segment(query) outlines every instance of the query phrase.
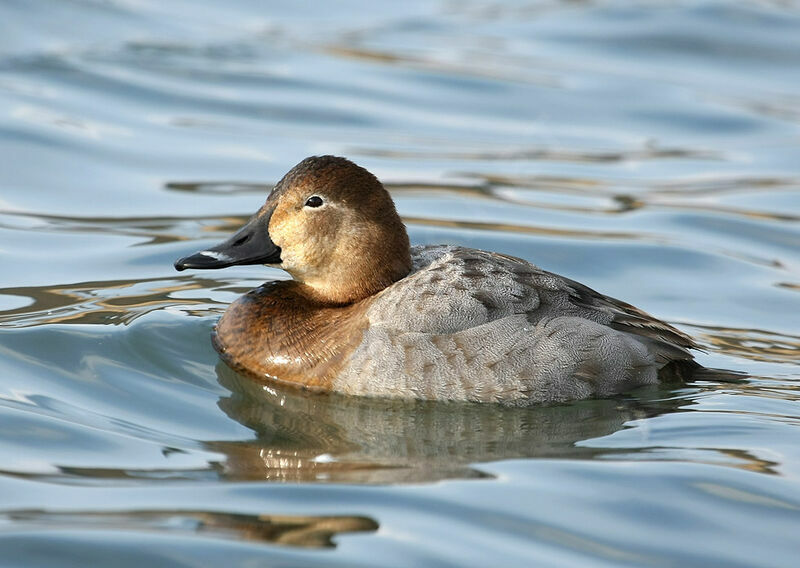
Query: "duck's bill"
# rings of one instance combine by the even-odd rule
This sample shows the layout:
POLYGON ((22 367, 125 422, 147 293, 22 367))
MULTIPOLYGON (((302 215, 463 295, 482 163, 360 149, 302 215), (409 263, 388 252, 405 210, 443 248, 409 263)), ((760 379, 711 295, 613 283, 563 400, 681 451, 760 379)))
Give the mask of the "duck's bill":
POLYGON ((267 264, 281 264, 280 248, 274 244, 268 233, 269 217, 256 215, 243 227, 231 237, 217 246, 207 249, 177 260, 174 265, 177 271, 188 269, 215 269, 238 265, 267 264))

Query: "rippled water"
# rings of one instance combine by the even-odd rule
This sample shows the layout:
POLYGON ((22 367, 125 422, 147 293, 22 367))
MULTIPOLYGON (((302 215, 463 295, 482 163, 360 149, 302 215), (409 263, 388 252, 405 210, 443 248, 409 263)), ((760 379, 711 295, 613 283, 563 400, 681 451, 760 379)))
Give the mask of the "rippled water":
POLYGON ((800 4, 792 0, 751 2, 422 2, 316 5, 285 2, 7 1, 0 4, 0 447, 0 550, 3 566, 345 566, 476 565, 795 566, 800 552, 800 165, 800 4), (741 384, 703 382, 640 390, 615 399, 524 409, 303 396, 255 385, 220 364, 207 336, 227 304, 248 289, 284 273, 255 266, 208 273, 175 273, 171 261, 228 235, 261 204, 268 187, 301 158, 321 152, 345 155, 374 171, 393 193, 415 243, 455 243, 517 255, 644 308, 693 334, 705 348, 701 363, 751 373, 741 384))

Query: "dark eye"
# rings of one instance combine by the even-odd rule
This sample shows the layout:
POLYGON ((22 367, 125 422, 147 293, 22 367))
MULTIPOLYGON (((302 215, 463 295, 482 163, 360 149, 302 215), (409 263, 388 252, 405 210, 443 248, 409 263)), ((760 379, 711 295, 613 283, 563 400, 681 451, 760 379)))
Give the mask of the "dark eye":
POLYGON ((305 206, 314 208, 319 207, 324 203, 322 198, 318 196, 314 195, 314 196, 309 197, 305 203, 305 206))

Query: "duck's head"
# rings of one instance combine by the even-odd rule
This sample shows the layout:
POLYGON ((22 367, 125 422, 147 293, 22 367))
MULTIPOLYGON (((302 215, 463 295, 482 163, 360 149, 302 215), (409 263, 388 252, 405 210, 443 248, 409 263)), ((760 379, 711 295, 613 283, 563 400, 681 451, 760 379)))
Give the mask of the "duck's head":
POLYGON ((176 270, 222 268, 234 265, 259 264, 273 265, 286 271, 297 281, 307 286, 309 292, 320 301, 333 304, 351 303, 372 295, 408 274, 411 266, 408 236, 389 194, 373 174, 344 158, 331 156, 308 157, 294 167, 281 179, 257 213, 234 235, 219 245, 180 259, 175 264, 176 270))

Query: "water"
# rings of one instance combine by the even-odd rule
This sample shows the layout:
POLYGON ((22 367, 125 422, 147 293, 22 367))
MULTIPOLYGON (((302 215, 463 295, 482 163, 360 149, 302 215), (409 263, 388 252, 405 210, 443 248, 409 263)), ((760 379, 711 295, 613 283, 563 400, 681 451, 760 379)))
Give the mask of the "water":
POLYGON ((800 229, 800 5, 796 2, 471 2, 302 5, 292 2, 6 1, 0 5, 0 481, 0 549, 3 566, 409 566, 413 565, 794 566, 800 550, 800 229), (283 273, 258 267, 238 267, 212 273, 175 273, 172 260, 224 238, 262 203, 267 189, 304 156, 322 153, 346 155, 386 180, 415 243, 455 243, 514 254, 633 303, 691 333, 707 349, 697 357, 705 365, 746 371, 753 376, 740 384, 702 382, 640 390, 614 399, 526 409, 302 396, 245 381, 220 364, 207 336, 215 320, 237 295, 283 273))

